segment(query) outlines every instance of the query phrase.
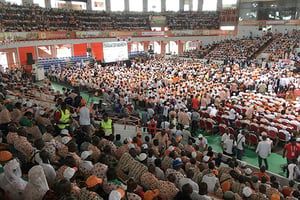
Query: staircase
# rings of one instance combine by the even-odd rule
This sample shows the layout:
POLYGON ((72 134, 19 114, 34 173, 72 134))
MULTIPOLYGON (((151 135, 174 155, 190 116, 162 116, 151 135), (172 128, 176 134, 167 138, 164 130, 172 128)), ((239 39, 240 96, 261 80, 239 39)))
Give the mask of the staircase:
POLYGON ((268 59, 269 57, 270 54, 266 55, 267 54, 263 54, 263 53, 268 46, 278 37, 274 36, 261 48, 261 49, 257 51, 253 57, 253 59, 258 59, 267 57, 268 59))

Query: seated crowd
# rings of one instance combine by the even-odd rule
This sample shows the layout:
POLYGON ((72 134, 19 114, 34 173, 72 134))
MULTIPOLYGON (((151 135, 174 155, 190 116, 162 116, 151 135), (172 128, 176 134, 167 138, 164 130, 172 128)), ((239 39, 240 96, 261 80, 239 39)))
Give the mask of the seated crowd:
POLYGON ((250 60, 254 57, 255 53, 264 48, 264 47, 270 39, 270 37, 262 37, 264 38, 260 38, 250 39, 249 38, 237 39, 233 40, 233 39, 224 40, 224 41, 218 43, 218 44, 214 49, 214 50, 209 52, 204 58, 208 59, 213 58, 216 60, 220 60, 221 61, 229 59, 230 60, 250 60))
POLYGON ((266 53, 270 53, 269 60, 273 62, 278 62, 280 58, 281 59, 291 59, 295 56, 293 53, 293 51, 298 45, 297 41, 299 41, 300 37, 299 31, 294 31, 290 33, 292 34, 281 35, 281 33, 267 48, 264 52, 266 53))
MULTIPOLYGON (((289 185, 281 185, 274 176, 269 177, 265 172, 269 165, 262 165, 259 172, 254 172, 243 161, 240 165, 235 158, 224 159, 221 154, 215 155, 205 136, 197 133, 203 129, 206 133, 223 134, 225 143, 237 137, 239 132, 247 137, 256 137, 256 141, 267 137, 276 144, 278 139, 286 142, 298 136, 300 128, 300 105, 291 87, 299 89, 299 75, 294 74, 287 69, 268 70, 251 64, 242 68, 237 65, 208 63, 175 59, 155 59, 142 63, 138 62, 124 68, 114 65, 110 66, 79 69, 75 67, 56 69, 48 73, 50 79, 77 87, 98 92, 103 101, 89 109, 79 93, 69 90, 60 93, 53 90, 50 83, 45 82, 43 88, 39 89, 26 81, 19 70, 1 75, 0 95, 1 99, 0 128, 3 132, 0 155, 0 161, 4 171, 0 175, 1 199, 23 199, 27 200, 54 199, 107 199, 112 200, 161 199, 192 200, 205 199, 299 199, 299 188, 292 179, 299 179, 295 169, 289 185), (114 130, 112 120, 108 119, 108 111, 104 111, 105 104, 121 117, 140 116, 143 130, 132 137, 123 138, 123 134, 114 130), (50 93, 56 103, 54 108, 42 103, 34 104, 33 100, 39 93, 50 93), (11 93, 27 95, 14 100, 8 100, 11 93), (276 97, 276 91, 286 92, 286 98, 276 97), (284 138, 278 138, 281 133, 284 138)), ((265 39, 261 39, 257 42, 245 39, 236 43, 235 47, 249 45, 257 48, 265 39)), ((224 154, 234 156, 232 150, 224 147, 224 154)), ((250 50, 246 50, 240 57, 248 57, 250 50)), ((225 51, 222 42, 217 51, 225 51)), ((218 56, 222 53, 212 53, 211 56, 218 56)), ((235 42, 227 40, 226 44, 235 42)))
POLYGON ((170 13, 166 14, 167 18, 167 25, 169 29, 174 30, 183 30, 204 29, 219 29, 219 13, 217 12, 183 12, 179 13, 170 13))
MULTIPOLYGON (((46 31, 61 31, 82 30, 82 31, 95 30, 151 30, 149 18, 153 13, 113 13, 90 11, 82 10, 84 11, 72 10, 73 11, 62 9, 52 9, 28 6, 20 6, 13 4, 9 4, 0 2, 0 28, 1 32, 46 31)), ((167 17, 167 22, 166 26, 171 29, 219 29, 219 14, 216 12, 184 12, 180 13, 161 13, 161 15, 167 17), (187 16, 190 20, 186 20, 187 16)))
MULTIPOLYGON (((238 39, 229 39, 211 44, 206 45, 208 46, 198 48, 184 52, 182 56, 186 58, 211 60, 224 61, 224 65, 229 63, 234 64, 234 63, 244 66, 251 61, 258 52, 264 49, 264 48, 271 39, 271 37, 265 36, 267 37, 251 39, 245 37, 241 39, 237 38, 238 39)), ((293 47, 291 51, 295 51, 293 47)))

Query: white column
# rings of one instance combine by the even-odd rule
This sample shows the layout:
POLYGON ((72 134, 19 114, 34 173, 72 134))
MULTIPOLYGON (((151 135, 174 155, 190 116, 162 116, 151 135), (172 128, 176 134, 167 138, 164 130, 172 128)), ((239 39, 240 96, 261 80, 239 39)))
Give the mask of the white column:
POLYGON ((179 0, 179 11, 184 11, 184 8, 185 0, 179 0))
POLYGON ((39 57, 38 49, 38 46, 35 46, 36 55, 35 64, 38 59, 39 57))
POLYGON ((22 0, 22 4, 25 5, 33 5, 33 0, 22 0))
POLYGON ((88 10, 92 10, 92 0, 87 0, 86 9, 88 10))
POLYGON ((57 55, 56 45, 53 45, 54 49, 54 58, 58 56, 57 55))
POLYGON ((143 0, 143 12, 148 12, 148 0, 143 0))
POLYGON ((125 12, 129 12, 129 0, 125 0, 124 5, 125 8, 124 9, 125 12))
POLYGON ((203 0, 198 0, 198 10, 200 13, 203 9, 203 0))
POLYGON ((161 0, 161 12, 166 12, 166 0, 161 0))
POLYGON ((106 4, 106 12, 111 12, 111 5, 109 4, 111 4, 110 0, 105 0, 106 4))
POLYGON ((17 52, 16 50, 17 54, 17 62, 19 63, 15 63, 20 67, 22 67, 21 64, 20 59, 19 52, 18 48, 16 48, 17 52))
POLYGON ((55 1, 53 0, 45 0, 45 8, 51 8, 51 1, 55 1))
POLYGON ((217 11, 220 11, 222 8, 222 0, 217 0, 217 11))
POLYGON ((74 44, 71 44, 71 56, 74 56, 74 44))

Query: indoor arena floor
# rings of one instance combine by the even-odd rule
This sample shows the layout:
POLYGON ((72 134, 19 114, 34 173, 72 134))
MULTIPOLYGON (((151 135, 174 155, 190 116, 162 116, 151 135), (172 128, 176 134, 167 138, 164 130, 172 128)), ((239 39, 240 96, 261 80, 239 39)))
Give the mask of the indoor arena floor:
MULTIPOLYGON (((274 150, 277 153, 272 153, 268 159, 269 169, 269 171, 273 172, 273 173, 285 176, 285 173, 282 171, 281 166, 285 164, 286 164, 286 159, 281 157, 283 156, 278 152, 283 150, 281 149, 283 148, 278 148, 274 150)), ((256 148, 252 147, 250 149, 246 148, 244 158, 243 156, 242 161, 244 161, 252 165, 257 166, 258 166, 258 161, 257 154, 255 154, 255 149, 256 148)), ((220 136, 216 135, 212 136, 207 136, 208 144, 210 146, 212 146, 213 150, 217 152, 222 152, 221 144, 220 140, 220 136)), ((99 97, 90 97, 87 93, 83 92, 81 92, 81 96, 82 95, 84 99, 89 100, 89 102, 97 102, 99 101, 99 97)), ((62 88, 66 88, 68 87, 55 83, 51 82, 53 89, 62 91, 62 88)), ((37 82, 38 85, 42 85, 44 83, 42 82, 37 82)), ((296 94, 300 96, 300 92, 298 90, 296 94)))

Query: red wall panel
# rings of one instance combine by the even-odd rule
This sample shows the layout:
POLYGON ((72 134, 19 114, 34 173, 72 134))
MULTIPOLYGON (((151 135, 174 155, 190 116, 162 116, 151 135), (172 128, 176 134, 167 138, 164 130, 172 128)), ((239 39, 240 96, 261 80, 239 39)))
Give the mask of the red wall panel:
POLYGON ((100 60, 103 61, 103 43, 91 43, 92 55, 92 56, 96 57, 96 60, 100 60))
POLYGON ((87 53, 87 44, 85 43, 81 43, 83 44, 75 44, 73 45, 74 49, 74 56, 79 56, 88 54, 87 53))
POLYGON ((27 57, 27 53, 32 53, 32 56, 35 61, 36 59, 35 47, 31 46, 32 47, 20 47, 18 48, 19 52, 19 54, 21 66, 26 65, 27 57))

